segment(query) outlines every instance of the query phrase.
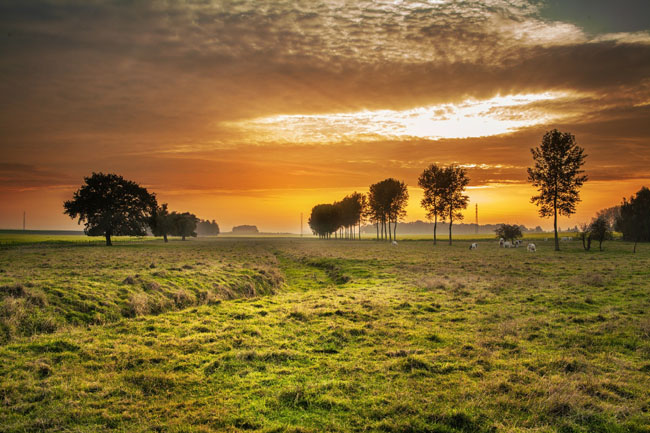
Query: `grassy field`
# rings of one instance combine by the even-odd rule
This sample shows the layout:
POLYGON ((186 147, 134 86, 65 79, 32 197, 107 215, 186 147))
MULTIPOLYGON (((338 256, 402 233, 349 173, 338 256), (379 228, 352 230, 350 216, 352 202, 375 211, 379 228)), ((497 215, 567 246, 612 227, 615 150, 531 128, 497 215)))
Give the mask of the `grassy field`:
POLYGON ((479 239, 479 250, 468 251, 469 239, 458 240, 454 246, 414 240, 393 245, 371 241, 331 241, 272 237, 268 238, 222 238, 169 242, 128 240, 107 248, 95 243, 19 240, 0 245, 0 431, 131 432, 322 432, 650 432, 650 247, 642 244, 633 255, 631 245, 618 241, 604 243, 605 251, 584 252, 578 242, 564 242, 560 254, 553 251, 552 242, 537 241, 538 253, 527 253, 525 249, 499 249, 493 239, 479 239))

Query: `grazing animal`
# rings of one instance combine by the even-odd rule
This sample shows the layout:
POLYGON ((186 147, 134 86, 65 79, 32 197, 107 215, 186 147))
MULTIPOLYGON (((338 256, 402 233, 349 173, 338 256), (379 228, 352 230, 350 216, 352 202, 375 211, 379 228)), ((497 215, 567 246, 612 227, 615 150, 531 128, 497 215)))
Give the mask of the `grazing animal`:
POLYGON ((520 240, 515 240, 514 243, 514 247, 517 248, 522 244, 522 241, 520 240))
POLYGON ((506 248, 512 248, 513 246, 511 242, 510 241, 506 241, 503 243, 503 247, 506 248))
POLYGON ((397 245, 397 241, 392 241, 392 245, 396 246, 397 245))
POLYGON ((562 237, 561 240, 564 241, 571 241, 571 238, 569 237, 562 237))
POLYGON ((471 250, 477 249, 478 248, 478 244, 476 243, 472 243, 469 248, 471 250))
POLYGON ((527 251, 530 252, 536 252, 536 245, 533 243, 529 243, 527 246, 527 251))
POLYGON ((505 240, 502 238, 500 238, 499 242, 499 246, 502 247, 504 247, 505 240))

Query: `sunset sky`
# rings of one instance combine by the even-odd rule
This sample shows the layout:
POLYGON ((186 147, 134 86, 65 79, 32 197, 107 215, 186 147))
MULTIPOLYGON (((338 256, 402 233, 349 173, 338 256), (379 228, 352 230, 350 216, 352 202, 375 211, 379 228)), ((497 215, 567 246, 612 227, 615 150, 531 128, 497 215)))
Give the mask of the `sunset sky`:
POLYGON ((78 229, 77 223, 63 214, 62 204, 91 172, 116 172, 147 187, 173 210, 190 211, 202 218, 216 219, 224 231, 238 224, 256 224, 263 231, 299 231, 301 211, 307 216, 313 204, 332 201, 390 176, 406 181, 411 192, 407 221, 424 219, 416 177, 431 162, 466 166, 471 179, 466 222, 473 222, 473 204, 479 203, 481 223, 509 222, 551 228, 552 220, 541 220, 530 200, 535 191, 526 182, 526 168, 532 164, 530 148, 538 145, 545 131, 554 128, 573 133, 588 155, 585 167, 590 180, 585 184, 576 216, 559 221, 562 228, 588 221, 601 208, 612 206, 650 182, 650 1, 626 0, 348 1, 89 1, 46 1, 2 0, 0 12, 0 228, 20 228, 25 210, 29 229, 78 229))

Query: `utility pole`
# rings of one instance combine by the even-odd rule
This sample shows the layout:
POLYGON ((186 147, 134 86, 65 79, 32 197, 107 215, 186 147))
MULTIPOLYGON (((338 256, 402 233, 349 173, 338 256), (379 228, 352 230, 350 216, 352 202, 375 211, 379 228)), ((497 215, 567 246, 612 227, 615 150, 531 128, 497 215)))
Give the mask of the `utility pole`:
POLYGON ((300 236, 303 237, 303 214, 301 211, 300 218, 300 236))
POLYGON ((475 232, 477 235, 479 231, 479 227, 478 210, 478 204, 475 204, 475 225, 476 223, 475 232))
POLYGON ((26 229, 26 213, 24 210, 23 215, 23 231, 27 230, 26 229))

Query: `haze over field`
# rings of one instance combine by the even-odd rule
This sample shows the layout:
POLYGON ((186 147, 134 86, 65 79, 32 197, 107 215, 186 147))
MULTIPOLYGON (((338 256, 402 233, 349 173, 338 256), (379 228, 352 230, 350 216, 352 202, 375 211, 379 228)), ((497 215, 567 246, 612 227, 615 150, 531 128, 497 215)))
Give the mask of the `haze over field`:
POLYGON ((585 168, 590 179, 581 191, 583 200, 575 217, 559 220, 562 227, 589 220, 598 209, 618 204, 650 179, 650 5, 645 1, 536 1, 520 0, 460 1, 339 1, 137 2, 33 1, 11 0, 0 3, 0 94, 0 228, 19 228, 26 210, 29 228, 75 229, 79 226, 62 213, 62 204, 92 171, 116 172, 149 188, 174 209, 188 209, 203 218, 216 218, 223 227, 253 222, 264 231, 299 231, 299 214, 319 202, 330 202, 389 176, 403 180, 411 187, 407 220, 424 219, 416 177, 430 163, 457 163, 468 169, 470 203, 466 220, 473 222, 473 203, 479 203, 482 223, 510 222, 549 228, 551 223, 540 219, 529 201, 535 190, 526 183, 526 167, 531 166, 530 148, 538 145, 545 131, 554 128, 573 133, 589 156, 585 168))

